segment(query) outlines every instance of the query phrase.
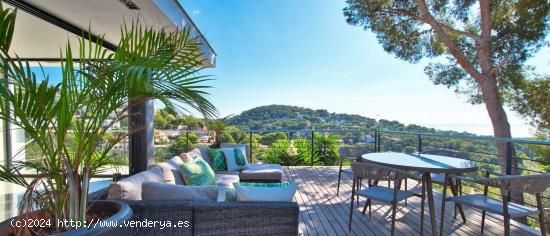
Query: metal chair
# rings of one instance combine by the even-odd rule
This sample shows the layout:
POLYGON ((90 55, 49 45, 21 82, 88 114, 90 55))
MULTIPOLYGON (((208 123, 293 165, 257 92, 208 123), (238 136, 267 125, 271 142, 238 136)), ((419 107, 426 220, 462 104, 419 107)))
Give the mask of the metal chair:
POLYGON ((447 181, 444 181, 441 211, 441 218, 440 233, 443 235, 445 205, 446 201, 451 201, 477 208, 482 210, 481 232, 483 233, 485 217, 486 211, 504 216, 505 236, 510 235, 510 218, 523 217, 536 214, 539 215, 540 230, 542 235, 546 235, 544 219, 544 211, 542 207, 541 195, 550 185, 550 174, 540 174, 524 176, 514 175, 506 175, 497 177, 489 178, 490 172, 487 172, 485 178, 479 178, 477 179, 460 176, 445 175, 445 179, 451 177, 461 180, 480 184, 484 186, 484 194, 476 194, 456 196, 447 198, 446 195, 447 185, 447 181), (535 194, 537 208, 533 208, 510 202, 511 192, 517 192, 535 194), (499 188, 501 192, 502 200, 488 197, 488 186, 499 188))
POLYGON ((354 175, 349 217, 349 229, 351 232, 353 210, 354 208, 354 200, 355 196, 363 197, 367 198, 367 202, 364 207, 362 214, 364 214, 368 206, 369 210, 369 218, 371 214, 371 199, 392 204, 392 216, 391 235, 394 235, 395 227, 395 223, 396 207, 398 202, 414 196, 418 196, 422 199, 421 206, 421 226, 423 224, 425 189, 422 183, 422 193, 418 194, 408 191, 404 191, 400 189, 402 181, 408 178, 413 178, 414 175, 402 170, 387 167, 364 162, 357 162, 351 164, 352 170, 354 175), (393 188, 377 186, 377 181, 388 181, 393 183, 393 188), (361 179, 368 180, 369 186, 362 190, 360 185, 355 184, 361 179))
POLYGON ((337 189, 337 197, 339 194, 339 190, 340 186, 341 178, 342 173, 353 175, 353 172, 350 167, 343 167, 343 162, 345 158, 351 162, 355 161, 358 158, 353 157, 353 158, 341 156, 338 162, 339 164, 338 178, 337 189))
MULTIPOLYGON (((348 160, 351 163, 361 161, 361 157, 360 153, 365 153, 368 151, 366 148, 348 147, 341 147, 338 152, 340 157, 338 161, 339 169, 338 173, 337 190, 337 197, 339 194, 339 190, 341 182, 341 179, 342 173, 348 174, 353 176, 353 171, 352 173, 351 167, 343 167, 343 164, 344 160, 348 160)), ((357 181, 357 185, 361 185, 361 180, 357 181)))

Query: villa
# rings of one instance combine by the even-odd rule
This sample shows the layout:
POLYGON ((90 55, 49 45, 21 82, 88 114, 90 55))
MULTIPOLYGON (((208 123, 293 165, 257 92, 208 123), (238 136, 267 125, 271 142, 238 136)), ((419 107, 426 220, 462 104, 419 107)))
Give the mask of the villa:
MULTIPOLYGON (((299 129, 235 129, 238 119, 205 119, 205 130, 191 130, 181 121, 173 126, 178 129, 155 129, 155 100, 164 102, 162 90, 150 92, 148 86, 131 87, 131 80, 123 86, 105 77, 127 78, 137 74, 136 81, 147 76, 182 79, 195 75, 200 70, 218 66, 216 51, 192 19, 182 0, 1 0, 3 12, 17 12, 9 51, 0 55, 1 62, 6 64, 4 88, 14 94, 26 94, 18 87, 26 84, 17 79, 18 69, 32 67, 64 68, 65 73, 50 69, 52 83, 60 83, 57 93, 64 97, 46 101, 69 107, 54 114, 36 114, 42 104, 19 112, 5 90, 0 91, 1 111, 18 117, 0 122, 0 235, 36 235, 60 233, 66 235, 479 235, 539 235, 547 233, 550 205, 548 163, 536 156, 534 147, 549 148, 550 141, 478 136, 461 133, 428 132, 417 127, 408 126, 394 130, 385 129, 381 121, 374 121, 375 126, 368 126, 368 121, 352 121, 324 111, 317 124, 302 112, 288 112, 289 117, 279 117, 275 120, 303 121, 306 125, 299 129), (109 99, 94 107, 94 96, 109 92, 110 85, 147 94, 147 100, 130 93, 119 102, 127 109, 113 109, 108 113, 109 99), (31 219, 59 220, 58 216, 65 218, 97 221, 84 227, 65 226, 47 226, 43 230, 12 223, 31 219), (30 136, 29 131, 51 115, 57 117, 43 129, 51 132, 52 136, 30 136), (89 94, 73 101, 66 91, 89 91, 78 86, 93 77, 87 84, 94 87, 89 94), (132 42, 132 36, 152 40, 136 54, 123 51, 138 48, 139 42, 132 42), (502 158, 495 148, 503 143, 516 149, 502 158), (21 117, 29 117, 28 129, 14 125, 21 117), (71 104, 86 101, 69 116, 65 116, 71 104), (170 37, 188 39, 189 48, 172 41, 170 37), (168 63, 180 60, 185 62, 175 66, 155 64, 156 60, 168 63), (44 149, 54 149, 63 146, 54 152, 60 156, 44 154, 44 149), (79 78, 71 72, 72 64, 81 73, 79 78), (96 60, 101 55, 95 51, 114 55, 96 60), (73 58, 60 58, 60 50, 73 58), (155 40, 164 41, 166 45, 154 45, 155 40), (64 136, 56 138, 55 132, 66 132, 64 136), (147 50, 157 46, 158 50, 149 54, 147 50), (512 159, 519 159, 520 164, 513 166, 512 159), (8 77, 16 82, 8 87, 8 77), (30 63, 18 68, 19 61, 30 63), (39 209, 37 205, 57 207, 39 209), (170 51, 179 46, 187 49, 170 51), (112 222, 112 226, 97 222, 112 222), (164 61, 162 56, 173 58, 164 61), (127 136, 117 135, 128 131, 127 136)), ((187 101, 201 112, 210 104, 194 97, 171 97, 178 102, 187 101)), ((180 84, 196 86, 175 91, 202 90, 202 78, 197 77, 180 84)), ((271 119, 264 127, 274 127, 271 119)), ((257 117, 247 118, 261 124, 257 117)), ((0 16, 6 23, 10 17, 0 16)))

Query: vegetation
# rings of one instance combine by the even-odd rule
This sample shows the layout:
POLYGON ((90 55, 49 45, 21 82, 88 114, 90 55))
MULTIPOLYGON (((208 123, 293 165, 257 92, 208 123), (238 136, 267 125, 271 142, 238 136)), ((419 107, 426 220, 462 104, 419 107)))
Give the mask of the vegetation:
POLYGON ((174 114, 166 108, 164 108, 156 111, 154 118, 154 124, 156 129, 177 129, 181 126, 183 129, 194 130, 200 130, 206 127, 204 120, 199 119, 192 116, 179 116, 176 114, 174 114))
POLYGON ((170 155, 171 156, 178 155, 184 152, 186 152, 196 148, 200 140, 198 136, 193 132, 190 132, 188 136, 190 140, 188 140, 187 136, 183 136, 176 138, 174 142, 170 144, 167 150, 170 155))
MULTIPOLYGON (((511 138, 510 124, 503 106, 506 101, 504 94, 517 89, 514 85, 525 78, 523 71, 525 61, 545 44, 550 7, 546 0, 513 1, 505 0, 490 1, 486 0, 474 1, 426 1, 347 0, 348 6, 343 10, 348 23, 361 26, 375 33, 380 43, 386 51, 395 55, 401 59, 414 63, 423 58, 445 57, 447 62, 436 61, 429 64, 424 70, 435 84, 447 86, 462 94, 466 94, 470 102, 477 104, 484 103, 494 128, 494 136, 500 138, 511 138)), ((500 159, 500 164, 506 165, 506 153, 514 151, 514 146, 501 142, 496 144, 500 159)), ((517 167, 517 159, 513 159, 512 165, 517 167)), ((513 168, 514 174, 519 172, 518 168, 513 168)))
MULTIPOLYGON (((23 59, 12 57, 8 54, 17 12, 0 8, 0 59, 2 72, 6 77, 0 85, 0 117, 23 129, 34 144, 40 149, 41 157, 34 160, 14 161, 12 165, 0 167, 0 180, 15 183, 27 188, 20 207, 20 215, 38 210, 56 220, 86 221, 89 181, 92 176, 101 172, 112 160, 109 154, 112 148, 127 136, 128 132, 107 133, 113 124, 126 118, 132 105, 158 98, 171 111, 184 112, 188 109, 195 109, 208 117, 216 114, 216 109, 203 95, 205 77, 196 74, 201 61, 198 41, 192 37, 188 29, 173 32, 157 31, 134 24, 121 30, 122 37, 115 52, 111 52, 101 46, 103 40, 80 39, 79 57, 73 57, 70 43, 63 49, 61 61, 62 81, 51 86, 47 74, 43 81, 38 80, 29 63, 23 59), (23 168, 30 169, 36 173, 37 177, 30 179, 23 177, 20 172, 23 168)), ((73 229, 56 227, 44 232, 36 232, 37 228, 19 228, 21 235, 59 232, 73 229)))
POLYGON ((309 165, 323 165, 327 166, 336 165, 339 158, 338 148, 338 143, 339 137, 335 135, 316 135, 314 140, 313 149, 313 155, 312 152, 311 140, 307 140, 306 138, 300 138, 291 140, 287 139, 277 139, 263 154, 263 159, 269 163, 277 163, 288 166, 309 165))

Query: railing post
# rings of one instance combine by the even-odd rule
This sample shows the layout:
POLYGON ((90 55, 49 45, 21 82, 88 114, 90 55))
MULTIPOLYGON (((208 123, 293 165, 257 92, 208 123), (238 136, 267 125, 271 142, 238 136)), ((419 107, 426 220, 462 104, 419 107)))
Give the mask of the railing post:
POLYGON ((112 176, 112 180, 113 182, 117 182, 122 179, 122 177, 121 173, 120 173, 116 172, 118 173, 113 173, 112 176))
POLYGON ((511 175, 512 173, 512 160, 513 156, 512 151, 513 143, 509 141, 506 144, 506 175, 511 175))
POLYGON ((315 139, 314 134, 315 136, 314 131, 312 128, 311 133, 311 156, 310 161, 311 161, 310 165, 313 165, 314 153, 314 137, 315 139))
POLYGON ((374 152, 378 152, 378 130, 375 130, 374 133, 374 152))
POLYGON ((420 154, 422 153, 422 136, 419 134, 417 135, 418 139, 418 145, 417 149, 419 155, 420 154))
POLYGON ((376 148, 376 152, 381 152, 381 132, 379 131, 377 132, 378 136, 376 140, 377 140, 376 148))
POLYGON ((188 152, 189 152, 189 142, 190 144, 189 139, 189 133, 190 132, 186 131, 186 144, 185 151, 188 152))
POLYGON ((253 155, 252 146, 252 136, 253 136, 252 132, 249 132, 249 152, 250 154, 249 161, 252 162, 252 153, 253 155))

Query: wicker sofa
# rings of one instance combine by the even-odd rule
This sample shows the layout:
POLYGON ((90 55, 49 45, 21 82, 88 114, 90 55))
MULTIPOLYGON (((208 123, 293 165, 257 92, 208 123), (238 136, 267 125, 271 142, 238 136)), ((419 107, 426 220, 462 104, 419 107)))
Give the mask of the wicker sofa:
MULTIPOLYGON (((112 199, 121 200, 129 204, 133 210, 133 221, 163 221, 175 225, 179 222, 188 222, 188 227, 138 227, 121 229, 123 235, 257 235, 261 234, 272 235, 298 235, 298 227, 299 208, 296 202, 243 202, 235 200, 235 193, 229 190, 235 182, 239 182, 243 172, 216 172, 216 183, 217 187, 209 186, 204 191, 208 196, 199 196, 199 201, 194 194, 192 199, 179 196, 189 195, 185 192, 192 187, 185 186, 178 166, 181 161, 178 156, 161 163, 151 166, 148 170, 129 177, 117 182, 106 188, 92 194, 92 199, 112 199), (151 185, 167 189, 163 191, 148 190, 151 185), (212 187, 218 192, 212 193, 212 187)), ((253 163, 250 168, 257 168, 257 172, 253 171, 248 176, 245 172, 244 176, 255 181, 274 182, 281 172, 278 182, 282 177, 282 168, 277 165, 263 165, 255 167, 253 163)), ((210 163, 208 157, 204 156, 205 150, 196 149, 187 154, 198 155, 210 163)))
MULTIPOLYGON (((195 201, 191 200, 122 200, 130 205, 133 211, 132 221, 170 221, 172 225, 176 225, 180 221, 189 221, 189 227, 144 227, 120 228, 120 235, 221 235, 298 235, 299 209, 298 204, 294 202, 239 202, 235 201, 223 202, 199 200, 195 201)), ((107 199, 107 193, 106 188, 92 194, 92 199, 107 199)))

